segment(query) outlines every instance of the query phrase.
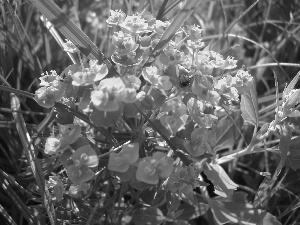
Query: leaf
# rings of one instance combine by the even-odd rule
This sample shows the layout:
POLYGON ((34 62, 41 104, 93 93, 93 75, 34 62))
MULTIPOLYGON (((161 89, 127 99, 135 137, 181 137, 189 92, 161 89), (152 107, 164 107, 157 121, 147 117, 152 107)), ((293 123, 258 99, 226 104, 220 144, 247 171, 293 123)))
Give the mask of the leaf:
MULTIPOLYGON (((294 170, 296 170, 300 168, 300 136, 298 136, 298 137, 291 140, 289 147, 289 152, 288 150, 286 157, 285 162, 284 164, 289 167, 293 169, 294 170)), ((281 155, 283 154, 279 151, 272 151, 275 153, 281 155)))
POLYGON ((176 219, 181 220, 191 220, 199 217, 205 214, 209 208, 209 205, 205 203, 201 202, 199 202, 193 206, 187 203, 184 202, 180 204, 180 206, 177 211, 184 210, 176 219))
POLYGON ((274 182, 277 181, 268 176, 266 176, 260 185, 256 194, 255 198, 253 202, 253 205, 256 209, 260 204, 262 208, 263 207, 271 197, 276 190, 277 189, 273 188, 274 182), (270 194, 271 193, 273 194, 270 194))
POLYGON ((4 207, 0 204, 0 212, 2 216, 6 219, 9 224, 13 225, 17 225, 10 215, 8 214, 4 207))
POLYGON ((241 225, 279 225, 281 224, 274 216, 267 212, 263 210, 254 208, 252 204, 248 203, 246 199, 246 194, 242 192, 235 192, 231 198, 225 199, 218 198, 212 199, 207 199, 210 206, 217 224, 224 224, 229 222, 234 223, 241 225))
POLYGON ((283 99, 290 94, 290 93, 294 88, 296 84, 298 81, 300 74, 300 72, 297 73, 297 74, 290 83, 285 89, 283 92, 283 96, 282 97, 283 99))
POLYGON ((235 141, 240 135, 238 131, 239 128, 242 127, 242 120, 240 114, 240 112, 235 112, 231 114, 226 116, 220 120, 217 126, 215 126, 216 135, 217 139, 216 140, 215 151, 222 149, 228 148, 233 146, 235 141))
POLYGON ((241 106, 242 116, 245 122, 249 123, 257 127, 258 125, 258 117, 259 119, 258 110, 258 103, 256 90, 255 87, 257 87, 253 84, 250 90, 249 90, 241 95, 241 106))
POLYGON ((233 193, 233 191, 237 189, 238 185, 234 183, 221 166, 217 164, 209 163, 211 164, 205 163, 203 169, 204 167, 204 172, 205 174, 208 178, 214 185, 215 192, 216 194, 226 198, 231 196, 233 193))
POLYGON ((143 224, 152 225, 158 225, 162 223, 165 219, 160 209, 152 207, 143 207, 143 208, 135 210, 132 216, 133 216, 132 220, 134 224, 138 224, 143 225, 143 224))
POLYGON ((281 126, 281 133, 279 145, 279 149, 281 153, 281 158, 279 163, 277 167, 275 172, 274 177, 277 177, 280 173, 283 167, 286 160, 289 149, 290 143, 291 143, 292 133, 292 128, 288 125, 284 125, 286 126, 281 126))

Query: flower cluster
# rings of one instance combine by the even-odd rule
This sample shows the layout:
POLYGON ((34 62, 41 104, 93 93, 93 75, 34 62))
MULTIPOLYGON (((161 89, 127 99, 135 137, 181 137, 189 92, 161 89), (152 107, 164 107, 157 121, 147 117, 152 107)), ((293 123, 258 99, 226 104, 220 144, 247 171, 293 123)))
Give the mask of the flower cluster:
MULTIPOLYGON (((152 150, 161 147, 169 150, 166 139, 159 144, 157 140, 174 137, 185 156, 192 161, 196 161, 202 157, 206 158, 215 157, 216 133, 216 128, 220 120, 233 109, 238 109, 241 95, 251 89, 254 82, 252 76, 246 71, 239 69, 235 75, 227 71, 236 67, 237 60, 230 56, 224 56, 220 53, 207 49, 202 41, 202 29, 194 25, 182 27, 168 43, 160 43, 160 39, 169 26, 171 22, 157 20, 150 14, 146 12, 127 15, 120 10, 110 11, 110 17, 105 21, 115 31, 112 36, 113 53, 111 59, 116 65, 119 76, 111 76, 109 69, 105 64, 99 64, 97 60, 91 60, 85 63, 81 58, 77 47, 67 40, 63 48, 71 54, 77 54, 81 62, 68 66, 59 77, 54 70, 41 78, 41 88, 36 91, 35 99, 38 104, 48 108, 54 106, 56 101, 80 111, 85 115, 95 127, 109 127, 109 132, 105 136, 98 133, 86 123, 80 123, 89 135, 95 135, 105 142, 107 135, 121 133, 129 130, 133 132, 129 143, 121 145, 110 153, 107 168, 123 182, 131 182, 135 181, 152 185, 156 185, 161 181, 174 182, 174 193, 191 197, 192 189, 196 187, 198 173, 193 165, 186 167, 179 163, 180 159, 170 151, 166 154, 152 150), (154 130, 150 132, 142 115, 155 125, 154 130), (163 138, 154 131, 158 127, 165 131, 163 138), (155 139, 153 149, 144 147, 155 139), (190 176, 190 180, 186 179, 185 176, 190 176)), ((79 125, 71 124, 59 125, 59 134, 47 138, 44 151, 48 155, 57 156, 68 151, 67 159, 63 164, 67 172, 68 181, 72 183, 68 193, 72 196, 78 196, 79 192, 87 193, 90 187, 90 182, 95 175, 99 161, 96 153, 87 140, 80 144, 79 137, 82 129, 79 125)), ((292 108, 300 102, 296 99, 299 95, 298 90, 293 90, 290 95, 285 97, 285 105, 279 109, 285 115, 292 115, 292 108)), ((63 122, 57 118, 56 123, 63 122)))

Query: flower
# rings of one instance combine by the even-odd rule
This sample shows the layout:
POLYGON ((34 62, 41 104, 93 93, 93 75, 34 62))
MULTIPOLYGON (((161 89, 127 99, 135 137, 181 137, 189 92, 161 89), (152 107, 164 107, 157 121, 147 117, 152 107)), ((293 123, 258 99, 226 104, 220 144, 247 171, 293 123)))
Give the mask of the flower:
POLYGON ((41 82, 41 86, 43 86, 36 91, 35 94, 34 100, 40 105, 46 108, 50 108, 54 106, 55 102, 56 102, 60 101, 63 96, 66 89, 67 84, 61 79, 61 77, 56 74, 56 71, 52 70, 50 75, 47 71, 45 76, 43 73, 41 79, 40 77, 41 82))
POLYGON ((49 180, 46 184, 46 187, 51 189, 51 194, 54 195, 56 201, 61 201, 63 198, 63 185, 62 181, 59 177, 55 176, 49 176, 49 180))
POLYGON ((74 184, 80 184, 88 181, 94 177, 94 173, 90 168, 96 167, 97 166, 99 162, 98 157, 95 151, 88 145, 89 146, 84 146, 79 148, 73 153, 71 157, 73 161, 73 164, 67 167, 67 173, 69 178, 72 182, 74 184))
POLYGON ((106 65, 106 64, 97 65, 98 60, 91 60, 89 63, 89 67, 83 68, 73 73, 71 76, 73 80, 72 83, 72 85, 77 86, 87 86, 93 84, 94 82, 102 80, 108 73, 108 69, 106 65))
POLYGON ((193 201, 194 199, 194 193, 193 189, 197 187, 203 186, 207 186, 208 184, 199 180, 198 175, 199 175, 201 171, 197 170, 193 164, 188 166, 185 166, 181 163, 175 167, 172 173, 166 180, 162 185, 163 190, 170 190, 174 193, 178 193, 179 195, 183 194, 184 195, 189 199, 193 201))
POLYGON ((190 156, 197 157, 202 155, 205 153, 212 153, 212 147, 214 144, 214 133, 204 128, 196 128, 191 134, 191 140, 186 140, 184 141, 184 145, 188 153, 192 155, 190 156))
POLYGON ((148 27, 148 24, 144 18, 142 18, 140 14, 135 14, 131 16, 127 16, 120 24, 121 28, 127 32, 129 32, 135 34, 145 33, 151 31, 148 27))
POLYGON ((214 86, 217 92, 221 95, 225 96, 227 99, 235 101, 239 101, 239 98, 238 91, 234 85, 235 85, 235 79, 230 75, 228 75, 220 79, 216 82, 215 86, 214 86))
POLYGON ((173 164, 174 160, 166 155, 160 152, 155 152, 152 157, 148 157, 144 158, 139 162, 136 175, 136 179, 143 182, 150 184, 154 184, 152 185, 158 184, 159 180, 159 178, 165 179, 165 178, 169 177, 173 170, 173 164))
POLYGON ((119 24, 119 23, 125 19, 126 15, 125 13, 120 10, 110 10, 110 17, 106 20, 107 24, 111 26, 115 26, 119 24))
POLYGON ((122 146, 122 150, 118 153, 113 152, 113 153, 110 154, 108 165, 108 169, 112 171, 119 172, 125 172, 129 169, 130 165, 133 165, 138 160, 139 156, 139 144, 137 143, 133 143, 129 144, 125 144, 122 146))
POLYGON ((113 77, 115 78, 108 78, 101 80, 99 84, 94 91, 91 92, 91 101, 95 108, 100 111, 109 111, 107 112, 117 111, 119 108, 119 103, 128 97, 129 93, 127 92, 130 90, 124 90, 127 88, 121 78, 117 77, 113 77), (125 91, 127 95, 123 96, 125 91))
POLYGON ((233 79, 234 83, 233 85, 235 86, 238 91, 239 94, 241 94, 249 90, 254 84, 254 80, 252 76, 247 72, 249 71, 239 70, 236 75, 233 79))
POLYGON ((151 67, 145 67, 142 72, 142 74, 145 80, 147 81, 153 86, 159 89, 166 90, 168 90, 172 88, 172 83, 170 82, 170 78, 169 76, 159 75, 158 68, 154 66, 149 66, 151 67))

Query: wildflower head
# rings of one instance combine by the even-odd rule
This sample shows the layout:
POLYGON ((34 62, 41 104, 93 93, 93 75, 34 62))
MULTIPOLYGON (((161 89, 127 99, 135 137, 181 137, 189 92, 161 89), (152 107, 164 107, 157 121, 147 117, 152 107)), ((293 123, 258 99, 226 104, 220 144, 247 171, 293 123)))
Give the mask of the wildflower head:
POLYGON ((123 96, 123 92, 125 88, 126 88, 124 83, 121 78, 108 78, 101 80, 101 81, 97 87, 96 90, 92 91, 91 96, 91 101, 95 108, 100 111, 109 111, 107 112, 117 111, 119 108, 119 103, 124 100, 124 98, 127 96, 123 96))
POLYGON ((90 167, 94 167, 98 166, 99 161, 96 152, 91 148, 92 147, 88 145, 79 148, 73 153, 71 157, 73 161, 76 164, 78 164, 78 166, 82 166, 82 165, 90 167))
POLYGON ((201 39, 202 35, 201 36, 202 30, 199 26, 191 25, 189 27, 188 25, 187 34, 189 35, 189 39, 192 41, 196 41, 200 39, 201 39))
POLYGON ((191 154, 191 156, 196 157, 200 156, 207 152, 207 153, 211 153, 212 151, 212 149, 209 143, 208 143, 209 138, 208 136, 209 132, 207 129, 203 128, 196 128, 191 134, 191 140, 186 140, 184 143, 184 145, 189 154, 191 154))
POLYGON ((144 33, 149 31, 148 26, 148 24, 144 18, 142 18, 141 14, 135 14, 131 16, 127 16, 120 24, 120 25, 122 28, 124 30, 133 34, 137 34, 144 33))
POLYGON ((108 69, 106 65, 104 64, 99 65, 97 64, 97 60, 92 60, 89 62, 89 66, 81 69, 75 72, 71 75, 73 82, 72 80, 72 85, 77 86, 87 86, 93 84, 94 82, 102 80, 108 73, 108 69))
POLYGON ((239 94, 245 93, 244 92, 249 90, 254 83, 254 79, 253 78, 248 72, 249 71, 239 70, 236 75, 234 79, 234 84, 233 84, 236 88, 237 89, 239 94))
POLYGON ((87 166, 86 165, 78 166, 78 164, 74 163, 74 164, 67 167, 67 173, 68 177, 72 182, 74 184, 80 184, 86 182, 90 180, 94 177, 94 172, 87 166))
POLYGON ((107 24, 111 26, 115 26, 119 24, 126 18, 126 14, 120 10, 110 10, 110 17, 106 20, 107 24))
POLYGON ((155 185, 159 182, 159 178, 165 179, 165 178, 169 177, 172 172, 173 168, 173 159, 164 154, 160 152, 155 152, 152 157, 147 157, 143 159, 139 162, 137 171, 136 176, 137 180, 141 181, 146 183, 155 185))
POLYGON ((218 80, 215 85, 215 90, 221 95, 222 95, 228 99, 232 101, 239 101, 238 91, 234 85, 235 83, 235 79, 230 75, 228 75, 218 80))
POLYGON ((129 169, 130 165, 133 165, 138 160, 139 156, 139 144, 137 143, 133 143, 129 144, 126 144, 122 146, 122 150, 118 153, 114 153, 114 152, 110 154, 108 165, 108 169, 112 171, 119 172, 125 172, 129 169))
POLYGON ((46 75, 42 74, 44 76, 40 78, 42 87, 38 89, 35 93, 35 97, 34 98, 37 103, 42 106, 46 108, 50 108, 54 106, 55 102, 56 102, 60 101, 63 96, 66 89, 67 84, 64 82, 62 80, 56 73, 55 71, 51 71, 51 74, 46 73, 46 75))

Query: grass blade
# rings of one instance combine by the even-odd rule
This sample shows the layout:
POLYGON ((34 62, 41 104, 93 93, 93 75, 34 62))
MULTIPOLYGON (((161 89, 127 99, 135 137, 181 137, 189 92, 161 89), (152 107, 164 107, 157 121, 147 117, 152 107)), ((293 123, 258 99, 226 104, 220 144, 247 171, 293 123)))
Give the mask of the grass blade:
POLYGON ((110 70, 110 76, 119 75, 114 68, 112 64, 104 55, 99 49, 89 38, 62 10, 52 1, 46 0, 29 0, 35 8, 47 18, 62 34, 74 44, 78 47, 81 52, 90 59, 94 59, 99 60, 100 64, 104 62, 110 70))
POLYGON ((4 179, 1 173, 0 178, 0 185, 4 191, 12 200, 23 214, 23 215, 30 225, 31 224, 36 224, 36 222, 33 217, 31 212, 12 188, 9 183, 5 178, 4 179))
POLYGON ((4 218, 8 221, 9 224, 13 225, 17 225, 13 219, 11 217, 6 211, 2 205, 0 203, 0 212, 4 218))
MULTIPOLYGON (((39 191, 41 195, 44 200, 44 205, 47 211, 51 224, 54 225, 55 223, 55 213, 51 204, 49 195, 48 190, 45 189, 45 181, 43 173, 41 168, 36 159, 36 155, 35 153, 34 146, 32 145, 30 136, 27 130, 25 122, 23 117, 21 113, 13 112, 13 117, 15 121, 17 130, 24 148, 27 159, 30 164, 31 169, 33 173, 39 188, 39 191)), ((20 108, 20 102, 18 98, 15 94, 12 93, 10 94, 11 98, 11 106, 12 110, 19 110, 20 108)))

